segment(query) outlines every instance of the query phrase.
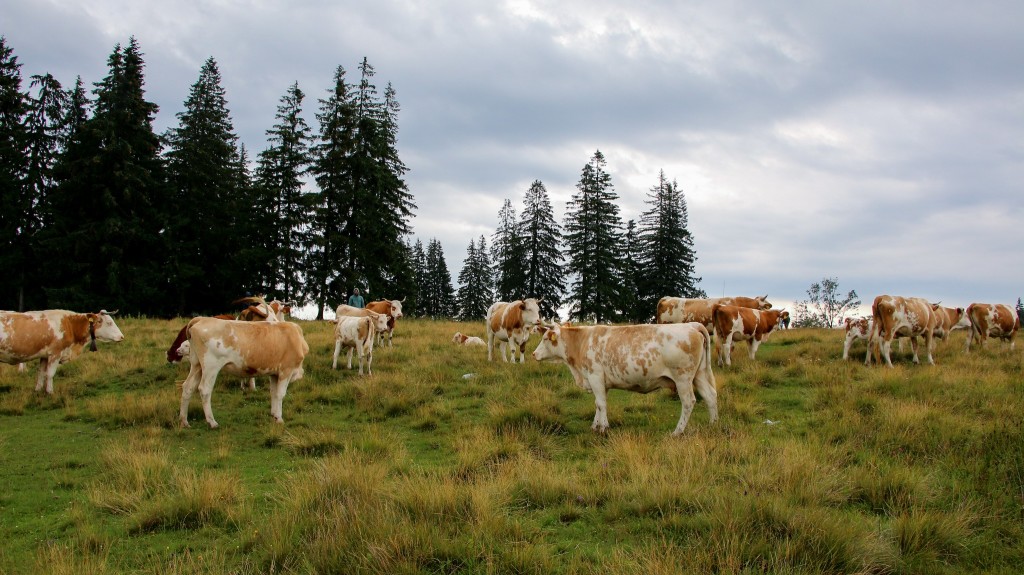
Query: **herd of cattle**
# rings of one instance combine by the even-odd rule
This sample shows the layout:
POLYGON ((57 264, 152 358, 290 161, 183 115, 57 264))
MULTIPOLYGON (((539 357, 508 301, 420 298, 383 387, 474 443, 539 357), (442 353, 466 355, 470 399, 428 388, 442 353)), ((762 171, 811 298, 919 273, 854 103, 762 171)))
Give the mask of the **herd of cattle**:
MULTIPOLYGON (((558 360, 567 364, 576 384, 594 395, 596 410, 592 428, 600 433, 608 429, 606 392, 614 388, 646 393, 665 387, 677 392, 683 407, 674 435, 684 432, 698 392, 708 407, 711 421, 717 420, 717 392, 712 366, 712 340, 716 345, 719 365, 730 365, 734 341, 749 341, 749 356, 753 361, 758 347, 789 313, 772 307, 766 296, 694 299, 665 297, 658 302, 655 324, 578 326, 543 321, 537 298, 495 303, 489 308, 485 322, 486 340, 456 332, 452 341, 461 345, 487 345, 489 362, 497 343, 504 361, 525 362, 526 344, 533 333, 540 333, 540 342, 532 355, 537 361, 558 360)), ((218 426, 211 409, 211 395, 219 373, 246 378, 253 389, 256 375, 270 377, 271 416, 282 423, 282 403, 290 382, 303 378, 303 362, 310 349, 298 324, 285 321, 290 305, 257 297, 236 301, 247 306, 240 314, 193 318, 182 328, 166 354, 169 363, 189 358, 190 370, 183 384, 179 417, 186 428, 189 401, 197 388, 201 395, 205 418, 211 429, 218 426)), ((884 295, 874 298, 871 318, 847 318, 843 357, 847 360, 852 343, 858 339, 869 340, 865 364, 882 359, 891 367, 890 349, 893 339, 910 338, 914 363, 918 363, 918 337, 923 338, 930 365, 935 339, 945 339, 953 329, 969 329, 965 351, 977 340, 983 345, 988 336, 1008 340, 1012 350, 1021 319, 1010 305, 975 303, 965 308, 946 308, 923 299, 884 295)), ((53 377, 58 366, 77 357, 87 344, 96 351, 96 340, 118 342, 125 338, 112 317, 117 312, 79 313, 63 310, 23 312, 0 311, 0 363, 17 364, 38 359, 40 366, 35 389, 53 394, 53 377)), ((400 300, 378 300, 361 309, 343 304, 336 309, 335 344, 332 365, 336 370, 340 351, 348 348, 348 366, 351 370, 353 352, 358 356, 360 374, 371 374, 374 342, 391 345, 395 323, 403 315, 400 300)))

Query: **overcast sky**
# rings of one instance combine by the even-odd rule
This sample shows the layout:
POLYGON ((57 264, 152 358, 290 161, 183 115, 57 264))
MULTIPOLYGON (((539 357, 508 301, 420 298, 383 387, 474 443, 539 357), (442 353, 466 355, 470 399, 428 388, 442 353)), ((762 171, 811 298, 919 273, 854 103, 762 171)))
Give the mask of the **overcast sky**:
POLYGON ((661 169, 685 191, 703 288, 710 295, 764 295, 779 301, 803 299, 811 282, 838 276, 842 292, 855 289, 867 305, 879 293, 920 296, 957 306, 976 301, 1014 303, 1024 292, 1024 5, 1019 2, 750 2, 611 1, 284 1, 6 0, 0 30, 22 65, 24 89, 31 74, 51 73, 68 88, 79 74, 88 87, 103 78, 112 49, 136 36, 144 56, 147 99, 159 105, 157 132, 173 126, 204 61, 212 56, 219 65, 233 123, 252 158, 263 149, 280 99, 295 81, 306 94, 306 119, 315 132, 317 99, 325 97, 338 64, 356 81, 363 56, 375 69, 378 90, 392 83, 399 103, 399 149, 418 208, 412 226, 418 239, 440 239, 455 281, 470 239, 493 234, 499 209, 507 197, 520 212, 525 192, 533 180, 543 181, 560 222, 584 166, 597 149, 605 155, 624 221, 638 217, 661 169))

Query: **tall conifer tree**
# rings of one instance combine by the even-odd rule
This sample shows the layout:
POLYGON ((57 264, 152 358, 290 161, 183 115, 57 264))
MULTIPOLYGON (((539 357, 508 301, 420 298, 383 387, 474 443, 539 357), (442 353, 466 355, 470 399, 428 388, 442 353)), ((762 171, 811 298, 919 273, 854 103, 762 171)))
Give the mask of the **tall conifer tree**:
POLYGON ((485 238, 481 234, 478 246, 472 239, 467 250, 467 256, 458 278, 459 286, 457 294, 458 319, 465 321, 479 320, 485 317, 487 309, 493 302, 493 284, 492 271, 485 238))
POLYGON ((241 296, 244 288, 237 279, 255 270, 239 258, 246 239, 239 225, 239 219, 248 217, 252 207, 245 204, 242 158, 228 109, 220 74, 215 60, 211 57, 203 65, 197 81, 193 84, 183 112, 176 114, 180 124, 165 135, 169 148, 166 153, 173 205, 189 208, 170 211, 168 234, 175 247, 171 251, 168 269, 175 292, 177 314, 186 315, 222 310, 234 299, 241 296))
POLYGON ((260 208, 269 210, 263 218, 266 222, 263 238, 267 252, 274 254, 270 263, 264 270, 268 272, 263 285, 265 291, 288 300, 304 301, 306 296, 303 272, 306 250, 311 242, 308 221, 314 197, 304 192, 302 179, 311 161, 309 146, 312 138, 310 129, 302 116, 302 104, 305 96, 296 81, 281 99, 276 116, 277 123, 267 131, 269 147, 260 153, 256 175, 258 193, 263 199, 260 208))
POLYGON ((169 310, 165 258, 169 246, 164 233, 168 201, 165 167, 160 152, 160 141, 152 125, 159 106, 146 100, 144 92, 144 61, 137 41, 132 36, 127 47, 116 46, 108 61, 109 73, 95 88, 95 113, 80 126, 55 167, 56 186, 51 193, 51 216, 53 224, 46 231, 48 258, 63 275, 54 274, 48 294, 50 306, 75 309, 118 308, 129 313, 164 314, 169 310))
POLYGON ((695 276, 696 255, 691 234, 688 228, 688 213, 684 194, 676 182, 669 182, 661 170, 657 185, 651 188, 646 202, 650 207, 641 215, 639 229, 639 258, 643 268, 649 270, 658 270, 658 274, 645 274, 638 279, 638 298, 647 314, 653 317, 657 301, 663 296, 684 297, 707 297, 698 286, 701 278, 695 276))
POLYGON ((524 253, 524 294, 529 297, 543 297, 540 306, 542 316, 548 318, 557 318, 565 288, 561 249, 562 239, 561 231, 555 219, 549 198, 542 182, 537 180, 532 183, 525 196, 523 210, 519 224, 519 234, 522 239, 522 249, 524 253))
POLYGON ((455 310, 454 291, 441 244, 436 238, 432 238, 428 244, 426 255, 426 275, 424 285, 421 286, 421 295, 420 308, 423 314, 434 319, 455 317, 455 310))
POLYGON ((576 275, 570 286, 570 319, 593 320, 599 322, 613 321, 619 317, 621 299, 622 241, 622 225, 610 176, 606 170, 606 161, 599 149, 583 169, 577 188, 567 207, 564 228, 570 267, 576 275))
POLYGON ((498 215, 498 226, 492 238, 491 252, 494 269, 495 295, 496 300, 509 302, 533 295, 526 293, 525 269, 526 265, 523 244, 515 211, 510 200, 506 199, 498 215))
MULTIPOLYGON (((21 66, 4 36, 0 36, 0 268, 7 270, 24 270, 29 262, 29 240, 25 222, 31 218, 32 201, 26 181, 26 170, 28 163, 27 136, 24 124, 26 109, 26 97, 22 90, 21 66)), ((23 295, 26 287, 24 275, 11 273, 0 285, 0 309, 23 309, 23 295)))
POLYGON ((412 270, 411 274, 414 280, 415 286, 413 293, 409 295, 407 302, 403 307, 403 314, 408 306, 411 310, 409 315, 424 316, 423 305, 427 275, 426 253, 421 240, 417 238, 410 251, 411 254, 410 259, 412 270))

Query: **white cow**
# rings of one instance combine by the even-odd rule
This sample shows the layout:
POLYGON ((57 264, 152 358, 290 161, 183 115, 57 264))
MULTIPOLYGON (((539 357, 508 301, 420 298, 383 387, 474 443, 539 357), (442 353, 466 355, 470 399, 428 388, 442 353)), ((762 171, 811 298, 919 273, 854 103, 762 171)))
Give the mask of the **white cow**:
POLYGON ((378 332, 387 328, 388 315, 370 312, 373 316, 357 317, 338 316, 335 331, 335 347, 333 356, 332 369, 337 369, 338 358, 342 348, 348 348, 348 369, 352 369, 352 362, 353 352, 357 353, 359 360, 359 374, 363 375, 363 365, 365 357, 367 374, 372 375, 372 362, 374 341, 378 332))
POLYGON ((71 361, 79 355, 87 343, 92 351, 96 351, 96 340, 118 342, 123 340, 124 336, 111 316, 117 312, 79 313, 66 310, 46 310, 25 312, 0 311, 0 362, 14 365, 33 360, 39 359, 39 369, 35 391, 45 390, 47 394, 53 394, 53 378, 59 365, 71 361))
POLYGON ((674 390, 682 400, 681 416, 672 435, 679 435, 684 431, 695 403, 694 386, 709 408, 710 421, 716 421, 718 416, 716 384, 711 364, 711 335, 701 323, 689 323, 618 326, 587 326, 565 327, 554 324, 542 330, 541 341, 532 356, 537 360, 560 360, 566 363, 577 385, 592 392, 595 398, 596 411, 592 426, 595 431, 602 433, 609 428, 606 393, 612 388, 647 393, 663 387, 674 390))
POLYGON ((453 343, 465 346, 483 346, 487 343, 482 339, 476 336, 468 336, 457 331, 452 338, 453 343))
POLYGON ((183 427, 188 427, 187 412, 191 396, 198 386, 202 399, 205 418, 211 428, 219 427, 212 414, 211 397, 217 376, 221 371, 241 377, 264 375, 270 376, 271 414, 276 422, 283 423, 282 405, 289 383, 302 378, 304 374, 302 364, 309 350, 300 326, 290 322, 251 322, 199 317, 191 320, 186 327, 186 336, 191 367, 183 386, 180 410, 180 422, 183 427))

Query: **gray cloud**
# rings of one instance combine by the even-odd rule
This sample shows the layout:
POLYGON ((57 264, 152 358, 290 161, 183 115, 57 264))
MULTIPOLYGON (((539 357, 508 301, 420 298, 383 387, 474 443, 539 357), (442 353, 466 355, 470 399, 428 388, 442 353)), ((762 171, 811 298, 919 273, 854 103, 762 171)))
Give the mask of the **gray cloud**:
POLYGON ((560 215, 590 155, 598 148, 605 154, 625 219, 637 217, 660 169, 685 189, 698 255, 698 272, 708 293, 770 293, 781 299, 800 299, 811 282, 838 275, 842 289, 856 289, 865 301, 882 292, 927 296, 953 305, 979 301, 1016 301, 1024 283, 1021 261, 1024 169, 1024 65, 1024 38, 1017 27, 1024 9, 1011 2, 981 2, 951 6, 923 3, 689 2, 555 2, 520 0, 481 4, 464 0, 438 3, 305 1, 292 3, 234 0, 169 3, 98 0, 85 4, 56 0, 17 0, 5 8, 6 36, 27 74, 50 72, 68 86, 79 73, 90 86, 104 76, 111 47, 135 34, 146 57, 147 96, 161 106, 157 129, 172 126, 204 59, 213 55, 220 67, 236 129, 253 156, 262 149, 280 97, 296 80, 305 93, 309 124, 338 64, 356 81, 363 56, 376 68, 378 89, 391 82, 401 104, 399 144, 419 210, 413 225, 419 239, 439 238, 456 277, 470 239, 493 232, 498 210, 506 197, 518 205, 533 179, 543 180, 560 215))

